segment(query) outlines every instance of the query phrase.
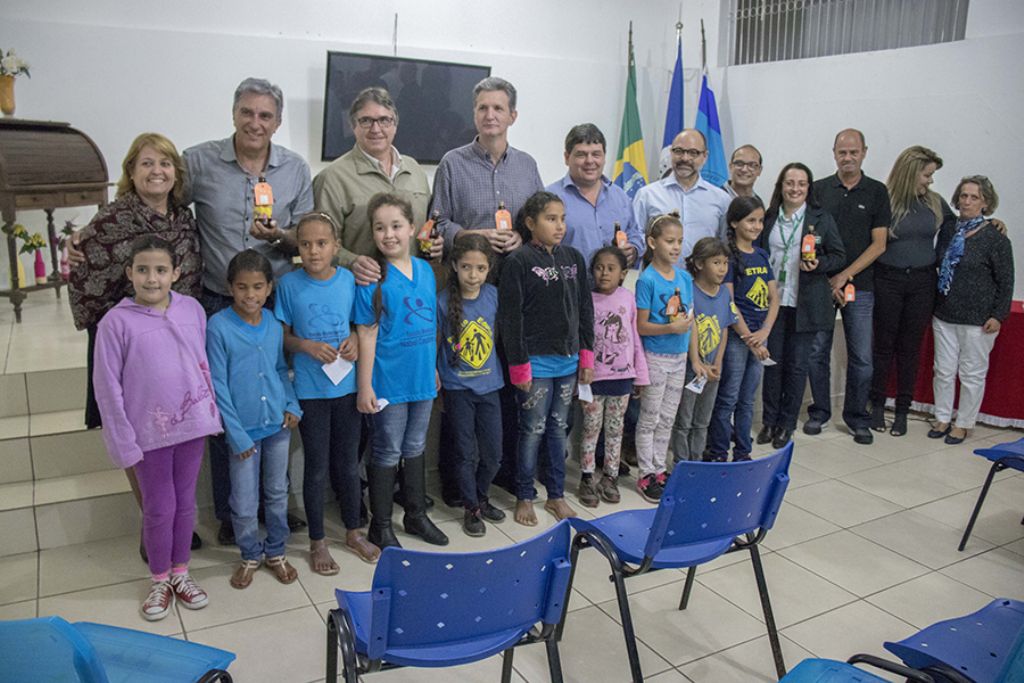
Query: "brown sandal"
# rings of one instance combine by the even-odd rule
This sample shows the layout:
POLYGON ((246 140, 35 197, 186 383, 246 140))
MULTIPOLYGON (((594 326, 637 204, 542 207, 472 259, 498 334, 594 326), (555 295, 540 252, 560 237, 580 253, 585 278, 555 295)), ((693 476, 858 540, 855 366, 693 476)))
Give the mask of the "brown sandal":
POLYGON ((260 560, 242 560, 240 564, 232 575, 229 581, 231 586, 237 589, 245 589, 251 584, 255 573, 261 565, 260 560))
POLYGON ((283 584, 289 584, 293 582, 297 579, 297 572, 293 566, 289 563, 284 555, 275 557, 267 558, 265 564, 272 571, 279 582, 283 584))
POLYGON ((379 547, 369 541, 362 531, 352 530, 346 533, 346 546, 363 561, 372 564, 378 561, 381 551, 379 547))

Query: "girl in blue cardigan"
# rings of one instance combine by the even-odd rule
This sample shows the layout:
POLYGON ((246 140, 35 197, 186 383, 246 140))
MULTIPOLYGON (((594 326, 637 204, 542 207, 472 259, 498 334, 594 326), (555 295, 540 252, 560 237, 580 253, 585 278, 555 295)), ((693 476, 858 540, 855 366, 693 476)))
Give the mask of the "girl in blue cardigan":
POLYGON ((298 574, 285 557, 285 546, 289 532, 287 521, 289 447, 292 429, 298 424, 301 413, 284 358, 282 328, 271 313, 263 308, 272 289, 273 273, 269 260, 252 249, 237 254, 229 263, 227 279, 234 300, 232 305, 210 318, 207 334, 207 350, 218 408, 221 414, 230 451, 231 511, 235 536, 243 560, 230 579, 232 587, 243 589, 251 584, 254 573, 264 561, 281 583, 293 583, 298 574), (257 515, 259 501, 261 468, 263 476, 266 539, 261 539, 257 515))

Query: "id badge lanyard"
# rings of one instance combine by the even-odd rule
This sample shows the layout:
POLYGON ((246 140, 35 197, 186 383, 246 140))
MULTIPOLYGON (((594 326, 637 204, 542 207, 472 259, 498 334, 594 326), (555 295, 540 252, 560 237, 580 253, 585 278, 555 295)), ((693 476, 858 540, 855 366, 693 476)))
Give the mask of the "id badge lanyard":
POLYGON ((789 254, 797 235, 801 233, 801 228, 805 215, 803 213, 795 222, 792 230, 787 239, 780 224, 779 228, 783 238, 783 242, 782 259, 777 269, 779 273, 778 280, 780 285, 784 285, 787 279, 789 254))

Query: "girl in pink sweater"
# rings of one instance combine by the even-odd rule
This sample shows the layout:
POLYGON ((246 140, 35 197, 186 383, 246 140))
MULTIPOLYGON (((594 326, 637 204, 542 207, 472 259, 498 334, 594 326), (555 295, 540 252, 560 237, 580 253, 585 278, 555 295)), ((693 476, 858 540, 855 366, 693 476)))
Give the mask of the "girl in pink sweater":
POLYGON ((134 468, 142 494, 143 538, 153 582, 150 592, 140 609, 143 617, 152 622, 170 614, 175 600, 188 609, 200 609, 208 603, 207 594, 190 578, 188 567, 195 516, 195 489, 206 437, 222 431, 205 350, 206 317, 200 304, 189 296, 169 291, 181 273, 170 243, 151 235, 138 238, 132 245, 126 274, 134 289, 134 297, 124 299, 104 316, 98 326, 95 354, 94 387, 103 423, 102 433, 110 458, 118 468, 134 468))
POLYGON ((636 307, 634 295, 622 287, 627 265, 626 255, 616 246, 607 246, 596 252, 591 262, 591 271, 595 285, 592 295, 595 327, 593 401, 582 401, 583 419, 581 453, 581 480, 578 493, 580 503, 588 507, 596 507, 601 499, 609 503, 619 503, 620 496, 617 486, 624 418, 633 387, 648 384, 648 373, 646 361, 636 325, 636 307), (595 469, 595 449, 603 424, 606 450, 602 476, 596 484, 593 480, 595 469))

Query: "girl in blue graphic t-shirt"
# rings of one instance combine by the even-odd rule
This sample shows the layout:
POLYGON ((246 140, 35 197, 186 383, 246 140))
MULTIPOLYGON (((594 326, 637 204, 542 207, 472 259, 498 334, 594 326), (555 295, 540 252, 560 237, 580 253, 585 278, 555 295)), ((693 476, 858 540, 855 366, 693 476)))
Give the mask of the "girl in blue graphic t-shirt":
POLYGON ((499 523, 506 516, 503 511, 490 504, 487 493, 501 462, 502 422, 499 390, 505 385, 495 339, 498 299, 497 288, 486 282, 491 268, 493 250, 485 236, 470 233, 460 235, 455 239, 449 259, 450 266, 445 289, 438 297, 438 320, 440 342, 437 362, 442 385, 445 410, 452 434, 452 467, 465 510, 463 528, 469 536, 482 536, 487 531, 483 520, 499 523))
POLYGON ((738 197, 732 201, 727 213, 728 236, 731 259, 725 284, 733 293, 738 319, 729 331, 729 340, 724 355, 721 378, 710 425, 705 460, 726 461, 730 442, 734 442, 733 461, 749 460, 752 447, 751 438, 754 398, 763 373, 763 361, 769 357, 767 339, 778 314, 780 302, 775 276, 770 265, 768 252, 754 245, 763 230, 765 213, 763 205, 757 197, 738 197))
POLYGON ((357 331, 360 361, 357 366, 357 407, 360 412, 371 415, 374 424, 371 459, 367 468, 371 518, 369 540, 379 547, 400 546, 391 527, 393 489, 398 465, 403 462, 405 513, 403 524, 405 531, 435 545, 447 545, 448 537, 427 518, 425 500, 425 472, 423 455, 433 402, 437 394, 438 382, 435 366, 436 343, 435 284, 433 272, 425 261, 411 256, 410 243, 414 232, 412 207, 405 198, 381 192, 371 198, 367 208, 375 244, 380 254, 381 277, 379 282, 358 287, 354 315, 357 331))

